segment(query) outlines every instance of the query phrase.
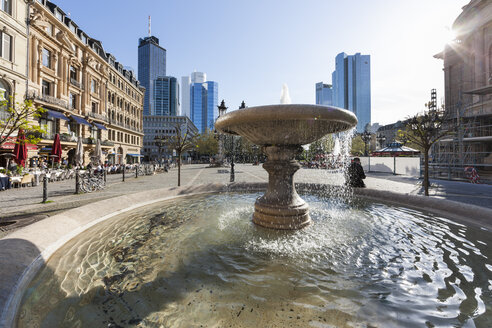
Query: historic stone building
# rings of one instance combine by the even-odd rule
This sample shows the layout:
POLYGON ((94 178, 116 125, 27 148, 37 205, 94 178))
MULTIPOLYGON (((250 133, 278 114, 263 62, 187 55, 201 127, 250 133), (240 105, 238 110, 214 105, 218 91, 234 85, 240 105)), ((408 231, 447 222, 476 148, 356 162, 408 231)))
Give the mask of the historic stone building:
MULTIPOLYGON (((25 99, 27 78, 27 27, 26 23, 27 5, 25 0, 2 0, 0 3, 0 96, 8 100, 10 96, 14 102, 21 102, 25 99)), ((7 152, 12 152, 15 145, 13 140, 0 146, 0 153, 7 152)), ((7 117, 4 111, 0 108, 0 120, 7 117)), ((0 158, 0 166, 6 164, 0 158)), ((15 140, 15 135, 11 137, 15 140)))
POLYGON ((447 124, 455 130, 455 134, 444 138, 434 147, 433 164, 436 174, 450 177, 463 177, 464 167, 473 166, 483 175, 492 177, 492 15, 492 0, 471 0, 463 9, 462 13, 458 16, 453 25, 453 30, 457 39, 448 44, 443 51, 434 57, 444 59, 445 97, 445 113, 448 120, 447 124))
POLYGON ((29 72, 28 97, 34 100, 35 104, 48 110, 39 121, 47 130, 38 146, 40 155, 49 153, 55 133, 60 134, 63 151, 63 157, 67 157, 69 161, 74 157, 77 137, 83 137, 86 164, 88 162, 97 140, 101 140, 103 152, 110 163, 132 163, 139 160, 143 137, 142 123, 143 117, 143 102, 145 89, 140 86, 133 72, 124 68, 110 53, 105 52, 101 42, 90 37, 55 4, 46 0, 35 0, 30 7, 29 42, 29 72))

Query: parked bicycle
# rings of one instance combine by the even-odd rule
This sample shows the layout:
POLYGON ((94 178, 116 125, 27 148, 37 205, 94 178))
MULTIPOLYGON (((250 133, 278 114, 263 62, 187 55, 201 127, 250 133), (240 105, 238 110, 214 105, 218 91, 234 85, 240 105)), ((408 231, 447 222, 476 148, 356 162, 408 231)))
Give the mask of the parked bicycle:
POLYGON ((80 176, 80 190, 85 193, 88 193, 99 190, 103 190, 105 188, 106 184, 104 180, 104 177, 102 173, 85 173, 80 176))

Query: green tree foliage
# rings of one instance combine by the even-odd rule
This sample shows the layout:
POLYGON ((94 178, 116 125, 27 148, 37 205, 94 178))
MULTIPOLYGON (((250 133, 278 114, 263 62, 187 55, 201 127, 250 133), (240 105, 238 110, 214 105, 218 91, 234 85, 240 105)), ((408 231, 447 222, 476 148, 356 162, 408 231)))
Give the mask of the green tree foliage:
POLYGON ((0 94, 0 146, 8 140, 12 136, 16 134, 20 129, 24 130, 26 137, 26 142, 33 144, 38 143, 41 139, 41 134, 45 132, 42 126, 40 126, 37 120, 45 111, 42 107, 36 108, 33 104, 32 100, 26 100, 22 102, 15 102, 12 96, 5 98, 4 94, 0 94))
POLYGON ((218 141, 215 137, 214 133, 211 130, 207 129, 204 133, 200 134, 196 137, 196 141, 194 150, 196 151, 199 156, 208 156, 212 157, 218 153, 218 141))
POLYGON ((365 144, 361 136, 359 135, 355 135, 352 140, 351 151, 351 155, 356 156, 363 156, 365 152, 365 144))
POLYGON ((317 156, 320 155, 328 154, 332 152, 334 147, 334 139, 332 135, 328 135, 310 144, 307 153, 306 151, 306 156, 308 160, 312 160, 316 159, 317 156))
POLYGON ((453 131, 447 129, 443 129, 443 121, 444 123, 443 111, 431 110, 421 113, 410 118, 405 125, 405 130, 401 131, 402 138, 423 152, 424 156, 424 178, 423 183, 425 195, 428 196, 429 182, 429 152, 432 145, 444 136, 449 134, 453 131))

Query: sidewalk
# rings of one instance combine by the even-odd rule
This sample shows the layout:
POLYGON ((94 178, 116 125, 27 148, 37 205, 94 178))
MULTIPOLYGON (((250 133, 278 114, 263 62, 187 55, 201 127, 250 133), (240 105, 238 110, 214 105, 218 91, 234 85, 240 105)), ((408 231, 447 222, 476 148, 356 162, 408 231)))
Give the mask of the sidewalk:
MULTIPOLYGON (((34 187, 17 188, 0 192, 0 238, 11 231, 66 210, 95 202, 101 200, 126 194, 177 186, 177 169, 173 168, 170 172, 136 178, 131 174, 126 174, 126 181, 122 182, 121 174, 107 176, 107 186, 105 190, 86 194, 75 195, 75 179, 51 183, 48 184, 48 200, 53 202, 42 204, 42 185, 34 187), (6 226, 6 222, 16 222, 6 226)), ((433 197, 442 198, 470 204, 492 208, 492 185, 477 185, 463 182, 436 180, 431 180, 432 186, 429 194, 433 197)), ((368 188, 391 191, 406 194, 414 194, 423 195, 420 184, 422 180, 407 176, 399 176, 383 173, 369 173, 365 181, 368 188)), ((218 168, 210 168, 206 165, 184 165, 181 171, 181 182, 182 186, 211 183, 229 183, 230 173, 218 173, 218 168)), ((319 169, 300 169, 295 176, 295 182, 320 183, 339 185, 343 183, 342 174, 335 174, 319 169)), ((236 167, 235 182, 268 182, 268 173, 260 166, 254 166, 250 164, 238 164, 236 167)))

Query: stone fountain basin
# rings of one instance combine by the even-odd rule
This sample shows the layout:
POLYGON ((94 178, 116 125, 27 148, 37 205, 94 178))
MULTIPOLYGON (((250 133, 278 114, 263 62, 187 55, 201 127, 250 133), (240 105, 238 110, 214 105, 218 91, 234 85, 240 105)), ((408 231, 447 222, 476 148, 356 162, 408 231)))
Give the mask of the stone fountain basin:
MULTIPOLYGON (((69 210, 22 228, 1 239, 0 266, 0 327, 12 327, 22 298, 30 282, 54 252, 70 240, 96 224, 118 215, 140 207, 175 198, 209 193, 232 192, 244 191, 249 192, 255 192, 264 191, 267 187, 266 183, 234 183, 229 185, 219 184, 200 185, 166 188, 159 190, 152 190, 121 196, 100 201, 77 208, 69 210)), ((359 196, 401 206, 427 211, 469 225, 492 230, 492 210, 475 206, 442 199, 384 191, 367 188, 354 190, 355 194, 359 196)), ((337 187, 320 184, 304 184, 298 186, 302 191, 329 193, 331 189, 337 187)))
POLYGON ((348 130, 357 124, 357 118, 353 113, 347 110, 335 107, 305 104, 281 104, 279 105, 272 105, 251 107, 230 112, 218 118, 215 124, 216 129, 222 132, 230 134, 241 135, 253 143, 259 145, 303 145, 311 143, 321 138, 327 134, 348 130))

